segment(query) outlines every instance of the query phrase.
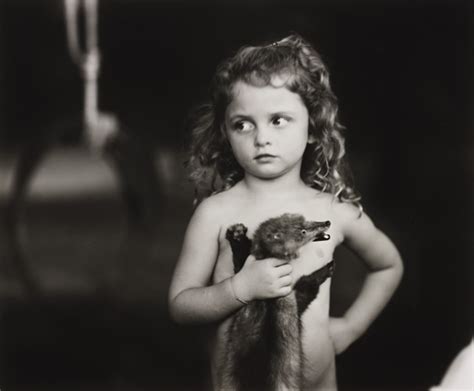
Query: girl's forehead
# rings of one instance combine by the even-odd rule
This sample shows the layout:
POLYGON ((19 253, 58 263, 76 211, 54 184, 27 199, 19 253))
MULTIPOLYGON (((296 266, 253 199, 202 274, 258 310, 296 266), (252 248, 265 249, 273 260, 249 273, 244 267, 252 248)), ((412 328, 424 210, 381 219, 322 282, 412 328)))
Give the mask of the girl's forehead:
POLYGON ((282 71, 280 72, 268 75, 261 75, 255 72, 247 74, 242 77, 237 79, 232 85, 232 89, 242 84, 246 85, 250 85, 256 87, 266 87, 264 86, 283 87, 287 86, 294 80, 294 75, 286 71, 282 71))
POLYGON ((227 112, 241 111, 247 113, 261 110, 273 112, 292 110, 300 110, 305 107, 300 95, 291 91, 287 87, 287 78, 281 77, 275 77, 270 84, 260 85, 250 84, 242 80, 237 81, 233 86, 232 91, 230 104, 227 108, 227 112))

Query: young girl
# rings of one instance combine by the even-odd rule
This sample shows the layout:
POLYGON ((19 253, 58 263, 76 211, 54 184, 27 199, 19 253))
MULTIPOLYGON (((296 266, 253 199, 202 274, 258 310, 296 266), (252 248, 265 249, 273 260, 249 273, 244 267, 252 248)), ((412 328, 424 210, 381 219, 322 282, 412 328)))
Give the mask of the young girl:
POLYGON ((336 246, 344 244, 354 251, 367 266, 368 274, 360 294, 342 318, 329 318, 330 278, 322 284, 318 295, 302 316, 302 347, 304 355, 304 389, 336 389, 335 355, 341 353, 364 332, 390 299, 402 276, 402 262, 397 250, 388 237, 376 228, 360 206, 358 197, 348 182, 344 168, 344 141, 338 121, 336 99, 330 87, 327 70, 318 53, 300 36, 292 35, 269 45, 244 47, 218 67, 211 90, 211 102, 199 110, 192 127, 193 135, 190 164, 197 188, 207 190, 209 195, 198 205, 187 229, 182 250, 170 285, 169 302, 172 318, 181 323, 215 322, 216 328, 211 351, 211 366, 214 389, 221 390, 222 358, 226 356, 226 331, 235 312, 251 301, 281 297, 289 294, 297 280, 330 263, 336 246), (291 262, 270 258, 258 261, 250 255, 241 270, 234 275, 231 248, 225 237, 227 227, 239 222, 247 226, 250 239, 261 222, 286 213, 302 214, 307 220, 330 221, 330 240, 308 243, 300 251, 299 257, 291 262))

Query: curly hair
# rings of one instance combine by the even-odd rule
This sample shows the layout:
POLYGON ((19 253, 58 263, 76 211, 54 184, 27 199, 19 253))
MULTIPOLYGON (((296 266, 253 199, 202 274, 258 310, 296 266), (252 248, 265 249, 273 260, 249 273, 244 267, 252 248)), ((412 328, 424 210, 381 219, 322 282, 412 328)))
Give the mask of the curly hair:
POLYGON ((195 110, 190 122, 191 136, 190 158, 187 163, 191 171, 190 176, 196 187, 197 199, 230 188, 244 177, 244 171, 235 159, 225 133, 224 126, 225 111, 232 99, 232 88, 238 80, 252 85, 263 86, 271 84, 273 75, 289 75, 284 87, 293 92, 299 94, 307 108, 309 116, 308 132, 317 142, 308 143, 302 159, 301 177, 305 184, 322 192, 327 192, 336 196, 340 201, 353 203, 360 208, 360 197, 353 188, 349 169, 344 158, 345 153, 343 127, 338 120, 338 108, 337 99, 331 89, 328 71, 317 51, 304 39, 295 33, 276 42, 260 46, 245 46, 238 50, 234 56, 222 62, 218 67, 211 85, 211 100, 195 110))

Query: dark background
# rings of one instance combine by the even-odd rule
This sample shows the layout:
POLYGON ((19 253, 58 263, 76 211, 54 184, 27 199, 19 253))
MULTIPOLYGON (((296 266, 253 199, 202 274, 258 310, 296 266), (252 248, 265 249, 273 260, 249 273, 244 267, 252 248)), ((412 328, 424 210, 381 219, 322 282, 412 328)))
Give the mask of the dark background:
MULTIPOLYGON (((473 6, 467 1, 214 1, 104 0, 100 2, 100 43, 103 59, 100 86, 100 107, 118 114, 127 129, 156 151, 157 177, 162 186, 158 217, 152 230, 127 230, 124 206, 116 190, 56 197, 29 197, 22 218, 25 233, 22 243, 43 290, 41 296, 22 296, 12 287, 6 239, 0 230, 1 282, 1 390, 95 390, 202 389, 206 384, 206 327, 177 326, 168 318, 165 296, 186 225, 192 211, 192 189, 184 175, 185 120, 189 110, 206 96, 207 86, 218 62, 244 44, 280 38, 295 30, 312 42, 329 67, 347 137, 348 155, 366 212, 396 242, 405 262, 405 277, 394 298, 366 335, 338 358, 338 374, 341 390, 358 389, 422 390, 438 382, 452 358, 472 337, 473 134, 473 6)), ((67 51, 62 4, 59 0, 0 0, 0 134, 1 210, 5 212, 9 183, 18 156, 27 143, 45 137, 54 125, 80 115, 82 100, 81 78, 67 51)), ((334 282, 333 310, 336 315, 346 307, 360 285, 361 270, 349 253, 338 251, 338 272, 334 282)), ((67 155, 71 147, 81 150, 79 132, 71 132, 58 147, 72 176, 77 175, 89 154, 67 155)), ((56 175, 50 164, 43 176, 56 175)), ((103 170, 98 158, 92 162, 103 170)))

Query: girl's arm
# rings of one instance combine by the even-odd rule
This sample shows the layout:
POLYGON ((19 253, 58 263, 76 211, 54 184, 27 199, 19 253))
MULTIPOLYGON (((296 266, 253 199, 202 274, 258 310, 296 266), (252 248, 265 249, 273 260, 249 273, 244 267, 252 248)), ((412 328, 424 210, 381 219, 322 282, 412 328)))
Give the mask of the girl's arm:
POLYGON ((369 326, 389 301, 400 281, 403 273, 403 264, 398 251, 393 243, 383 232, 376 228, 368 216, 364 213, 358 218, 359 211, 354 206, 347 204, 338 204, 338 213, 344 237, 344 244, 357 254, 367 267, 368 273, 358 296, 342 318, 331 319, 331 332, 337 353, 342 352, 356 339, 366 331, 369 326))
POLYGON ((253 256, 249 256, 240 272, 214 285, 210 285, 219 250, 220 216, 223 212, 223 207, 210 198, 202 202, 196 210, 187 228, 182 249, 173 275, 169 293, 169 307, 172 318, 179 323, 189 323, 210 322, 222 320, 247 302, 256 299, 261 299, 286 295, 291 292, 292 279, 291 277, 292 267, 285 261, 270 258, 263 260, 256 261, 253 256))
POLYGON ((218 254, 218 244, 219 232, 218 213, 219 209, 213 203, 211 199, 206 199, 199 205, 189 223, 184 239, 183 246, 173 275, 169 292, 169 307, 172 318, 179 323, 196 322, 212 322, 223 318, 243 305, 234 297, 230 278, 208 287, 218 254))

